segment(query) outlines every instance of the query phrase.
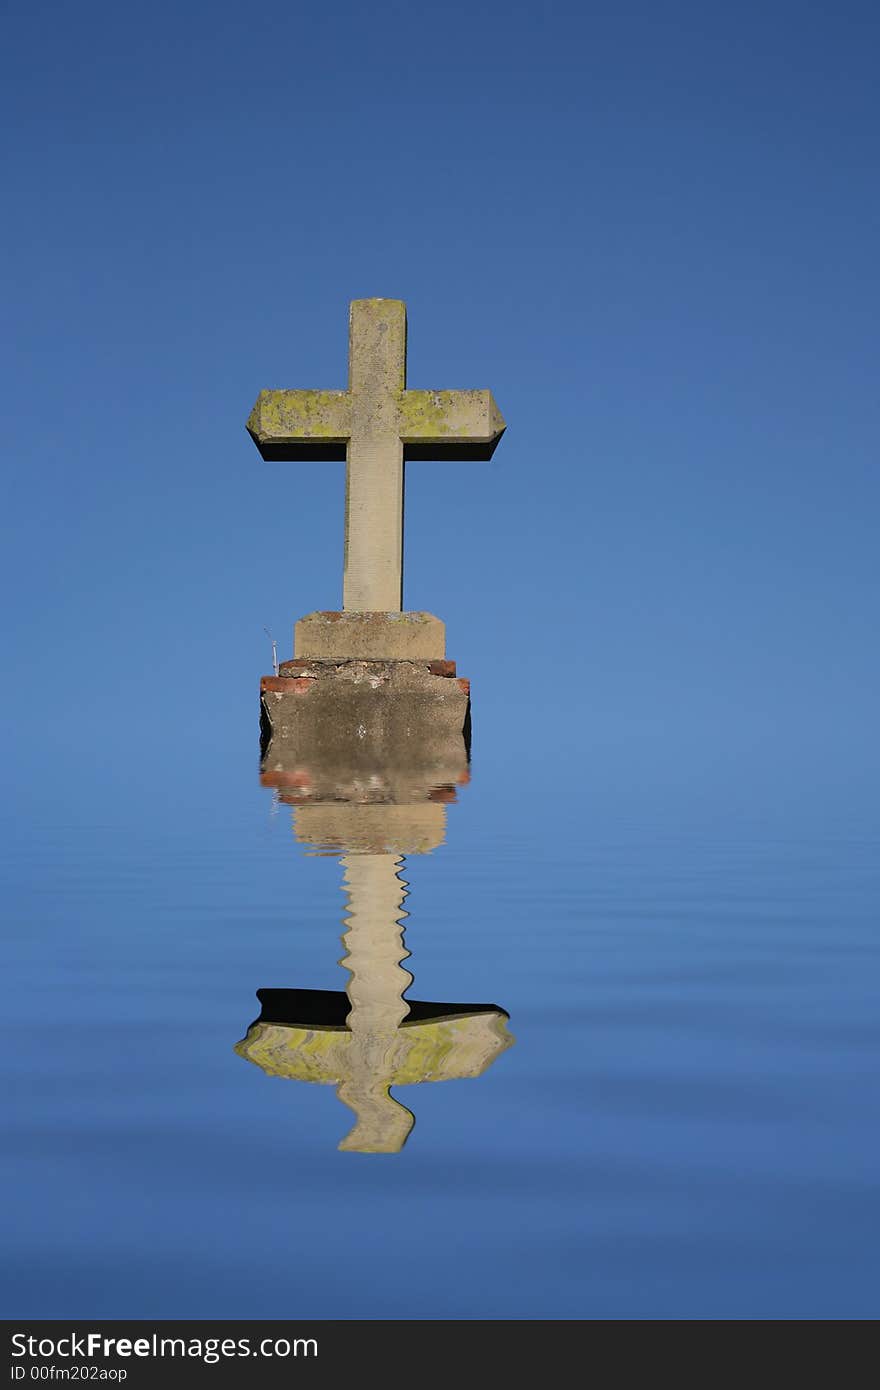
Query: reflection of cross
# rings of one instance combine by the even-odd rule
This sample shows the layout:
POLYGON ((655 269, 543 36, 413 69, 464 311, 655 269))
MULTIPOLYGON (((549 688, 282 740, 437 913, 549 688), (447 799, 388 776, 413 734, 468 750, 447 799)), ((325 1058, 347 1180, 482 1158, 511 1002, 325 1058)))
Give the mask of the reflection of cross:
POLYGON ((349 387, 347 391, 289 390, 261 391, 246 426, 265 460, 347 459, 343 608, 348 611, 399 612, 402 606, 404 460, 415 459, 489 459, 506 426, 489 390, 406 390, 406 310, 402 300, 369 299, 352 301, 350 314, 349 387))
POLYGON ((407 1001, 403 996, 413 979, 401 962, 408 957, 401 925, 406 884, 398 872, 403 860, 398 854, 356 853, 342 856, 349 909, 344 940, 348 953, 343 962, 351 976, 346 992, 273 989, 258 991, 263 1012, 234 1050, 272 1075, 336 1085, 338 1097, 356 1114, 356 1124, 340 1145, 341 1149, 375 1153, 399 1152, 415 1122, 412 1113, 389 1094, 392 1086, 479 1076, 514 1040, 506 1030, 507 1012, 493 1005, 427 1004, 407 1001))

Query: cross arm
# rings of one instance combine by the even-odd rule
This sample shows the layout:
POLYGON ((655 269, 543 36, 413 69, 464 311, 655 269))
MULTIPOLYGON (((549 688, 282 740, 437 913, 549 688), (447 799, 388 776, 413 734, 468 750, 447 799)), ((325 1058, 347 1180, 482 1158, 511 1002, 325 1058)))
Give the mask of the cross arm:
POLYGON ((404 444, 404 459, 456 460, 491 458, 505 428, 505 422, 489 390, 405 390, 399 398, 399 435, 404 444))
POLYGON ((346 445, 351 433, 351 400, 348 392, 335 390, 262 390, 259 395, 247 423, 247 428, 264 460, 289 461, 322 460, 345 460, 346 445))

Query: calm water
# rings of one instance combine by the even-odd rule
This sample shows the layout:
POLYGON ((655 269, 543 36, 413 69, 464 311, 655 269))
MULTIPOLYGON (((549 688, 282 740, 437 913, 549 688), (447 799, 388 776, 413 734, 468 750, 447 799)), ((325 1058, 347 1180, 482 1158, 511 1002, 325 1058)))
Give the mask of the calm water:
POLYGON ((2 1063, 7 1086, 5 1315, 93 1317, 872 1317, 878 1313, 878 866, 876 820, 825 810, 804 777, 750 786, 748 769, 703 777, 696 791, 658 766, 646 781, 564 755, 511 755, 484 733, 470 783, 441 812, 442 844, 405 857, 315 855, 295 834, 294 809, 258 783, 252 751, 235 742, 223 757, 161 749, 134 769, 48 766, 10 801, 4 832, 7 913, 2 1063), (407 998, 428 1005, 395 1054, 387 1015, 383 1045, 339 1058, 350 973, 337 962, 362 945, 360 1010, 394 1005, 388 971, 413 975, 407 998), (370 1070, 435 1076, 384 1092, 370 1070), (256 990, 328 992, 272 996, 262 1034, 256 990), (348 1066, 348 1108, 325 1079, 348 1066))

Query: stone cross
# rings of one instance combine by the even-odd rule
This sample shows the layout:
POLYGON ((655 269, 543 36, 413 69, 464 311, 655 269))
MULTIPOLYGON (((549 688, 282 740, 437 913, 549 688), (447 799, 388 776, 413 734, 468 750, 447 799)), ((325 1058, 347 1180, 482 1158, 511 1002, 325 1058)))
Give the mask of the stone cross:
MULTIPOLYGON (((259 989, 262 1012, 234 1051, 272 1076, 336 1085, 338 1098, 356 1115, 355 1126, 338 1147, 343 1150, 373 1153, 399 1153, 414 1125, 414 1114, 390 1094, 392 1087, 479 1076, 515 1041, 507 1029, 508 1013, 494 1004, 426 1004, 403 998, 414 978, 402 964, 410 955, 404 944, 402 922, 407 885, 399 873, 404 861, 400 855, 356 852, 342 856, 347 904, 344 965, 351 977, 345 993, 296 989, 259 989)), ((414 808, 378 808, 408 811, 414 808)))
POLYGON ((415 459, 490 459, 506 425, 489 390, 406 390, 406 309, 403 301, 387 299, 354 300, 350 305, 349 390, 264 390, 260 394, 246 425, 264 460, 347 459, 346 486, 343 610, 355 612, 401 612, 402 605, 404 462, 415 459))

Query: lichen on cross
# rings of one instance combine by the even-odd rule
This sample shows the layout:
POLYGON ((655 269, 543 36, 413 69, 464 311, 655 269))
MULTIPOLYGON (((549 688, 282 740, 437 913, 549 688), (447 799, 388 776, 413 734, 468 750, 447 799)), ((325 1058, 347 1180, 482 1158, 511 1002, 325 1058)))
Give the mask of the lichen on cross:
POLYGON ((246 425, 264 460, 347 459, 344 558, 343 610, 351 612, 400 612, 402 608, 404 462, 414 459, 489 459, 504 430, 505 423, 489 390, 407 390, 406 385, 406 308, 402 300, 368 299, 350 303, 349 390, 263 390, 256 402, 246 425))

